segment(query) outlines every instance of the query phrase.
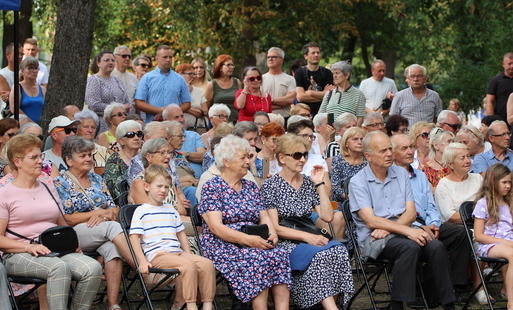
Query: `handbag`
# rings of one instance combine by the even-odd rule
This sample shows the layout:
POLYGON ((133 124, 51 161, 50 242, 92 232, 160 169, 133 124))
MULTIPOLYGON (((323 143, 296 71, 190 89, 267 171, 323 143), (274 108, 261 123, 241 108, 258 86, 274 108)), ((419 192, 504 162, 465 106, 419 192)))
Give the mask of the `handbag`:
MULTIPOLYGON (((284 219, 280 223, 280 225, 286 227, 297 230, 317 235, 321 235, 325 237, 330 240, 334 239, 333 238, 326 229, 315 226, 309 219, 301 217, 292 216, 284 219)), ((296 240, 288 240, 296 243, 300 243, 302 241, 296 240)))
POLYGON ((269 236, 269 229, 267 224, 261 224, 259 225, 245 225, 241 226, 241 232, 245 233, 249 235, 256 235, 261 237, 262 239, 267 240, 269 236))
POLYGON ((382 100, 382 105, 381 103, 382 110, 389 110, 391 107, 392 101, 390 99, 386 98, 382 100))

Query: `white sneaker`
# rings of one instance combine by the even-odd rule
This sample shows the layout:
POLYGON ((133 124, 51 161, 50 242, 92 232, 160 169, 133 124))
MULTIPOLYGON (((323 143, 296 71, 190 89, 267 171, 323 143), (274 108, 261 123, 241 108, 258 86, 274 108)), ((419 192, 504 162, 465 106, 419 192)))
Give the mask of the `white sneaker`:
MULTIPOLYGON (((486 294, 484 290, 479 290, 474 297, 477 303, 481 305, 483 305, 488 304, 488 300, 486 294)), ((492 301, 494 300, 490 295, 489 297, 492 301)))
POLYGON ((483 271, 484 276, 486 276, 493 271, 492 270, 492 269, 488 267, 489 268, 485 268, 483 271))

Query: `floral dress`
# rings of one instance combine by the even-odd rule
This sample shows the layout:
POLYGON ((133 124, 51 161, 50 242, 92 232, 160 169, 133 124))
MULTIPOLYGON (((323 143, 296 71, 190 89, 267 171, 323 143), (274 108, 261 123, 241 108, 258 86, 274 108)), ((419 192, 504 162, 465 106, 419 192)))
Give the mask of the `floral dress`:
POLYGON ((105 166, 105 171, 103 177, 108 189, 112 195, 112 197, 118 197, 122 193, 118 189, 118 185, 122 180, 127 179, 127 177, 129 166, 124 162, 119 153, 113 153, 107 160, 105 166))
MULTIPOLYGON (((488 224, 489 216, 487 202, 487 198, 482 198, 476 203, 472 216, 476 218, 485 220, 484 233, 486 235, 511 241, 513 241, 513 224, 512 215, 508 205, 503 205, 499 206, 499 222, 494 224, 488 224)), ((497 243, 485 244, 479 243, 478 254, 481 256, 487 256, 490 249, 494 246, 501 243, 497 243)))
POLYGON ((364 157, 363 163, 356 165, 352 165, 340 154, 337 155, 332 158, 331 184, 332 182, 332 193, 331 200, 333 201, 342 202, 346 199, 343 199, 343 195, 347 193, 347 189, 344 188, 345 180, 348 178, 353 176, 366 166, 367 166, 367 161, 364 157))
POLYGON ((430 166, 426 164, 421 164, 418 169, 424 172, 430 183, 433 187, 437 187, 438 184, 440 180, 451 173, 450 168, 446 167, 440 170, 435 169, 430 166))
MULTIPOLYGON (((292 303, 303 309, 311 307, 331 296, 339 295, 338 302, 345 306, 354 291, 352 273, 348 253, 345 246, 338 245, 316 253, 306 271, 293 274, 293 284, 291 290, 292 303)), ((261 190, 265 205, 267 209, 277 209, 280 222, 287 217, 295 216, 308 218, 314 208, 320 204, 320 198, 314 187, 313 181, 308 177, 304 176, 304 180, 300 188, 296 190, 278 174, 277 174, 265 181, 264 180, 261 190)), ((290 254, 299 244, 286 240, 280 240, 278 247, 282 248, 290 254)))
MULTIPOLYGON (((245 303, 252 300, 264 290, 278 284, 292 284, 291 271, 287 252, 278 247, 270 250, 264 250, 256 248, 240 248, 235 244, 227 242, 219 238, 211 232, 205 222, 203 226, 204 233, 201 240, 204 256, 212 260, 216 268, 226 278, 238 299, 245 303)), ((255 183, 242 179, 242 188, 239 193, 231 187, 219 176, 215 176, 203 186, 201 203, 198 210, 201 215, 213 211, 218 211, 222 213, 223 223, 230 228, 240 231, 241 226, 258 224, 260 211, 265 210, 259 190, 255 183)))

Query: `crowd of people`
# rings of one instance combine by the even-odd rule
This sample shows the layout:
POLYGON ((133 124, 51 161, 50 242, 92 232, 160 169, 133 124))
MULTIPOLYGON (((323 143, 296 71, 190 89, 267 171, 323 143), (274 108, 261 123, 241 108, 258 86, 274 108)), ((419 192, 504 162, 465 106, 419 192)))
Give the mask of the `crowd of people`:
MULTIPOLYGON (((513 53, 507 53, 503 58, 504 73, 492 79, 486 93, 486 116, 480 129, 468 123, 457 99, 452 99, 445 110, 439 94, 428 87, 427 69, 417 63, 406 67, 404 77, 409 87, 399 91, 393 80, 385 77, 386 65, 381 59, 372 62, 372 75, 357 87, 350 83, 352 68, 348 61, 335 62, 330 69, 320 66, 321 48, 313 41, 303 46, 304 62, 287 74, 283 71, 284 51, 276 46, 267 50, 267 74, 253 66, 243 68, 240 79, 234 76, 235 60, 229 55, 218 55, 210 73, 209 64, 199 57, 173 68, 173 50, 167 45, 158 46, 154 60, 149 54, 134 57, 126 45, 100 52, 93 60, 85 94, 86 107, 67 106, 44 129, 39 126, 49 70, 37 60, 37 40, 27 39, 16 56, 16 46, 10 45, 6 51, 8 66, 0 71, 0 94, 5 107, 13 107, 13 63, 20 60, 20 121, 8 116, 0 121, 0 223, 1 277, 5 281, 4 274, 44 278, 48 283, 37 291, 41 309, 66 309, 70 282, 76 280, 71 309, 88 309, 93 301, 103 274, 107 285, 107 310, 118 310, 123 261, 140 270, 149 286, 159 282, 160 275, 148 274, 148 267, 175 268, 181 271, 172 308, 196 310, 201 301, 205 310, 213 309, 216 269, 227 280, 238 303, 251 303, 254 310, 267 309, 269 292, 277 309, 308 308, 320 303, 327 310, 344 308, 354 291, 350 257, 353 250, 394 262, 390 309, 403 309, 405 302, 415 303, 417 267, 421 261, 434 284, 432 303, 454 310, 457 293, 479 286, 481 270, 470 264, 471 252, 458 208, 466 200, 477 201, 475 237, 481 254, 513 260, 511 198, 513 152, 510 148, 513 107, 513 53), (77 233, 80 246, 76 252, 53 257, 46 246, 30 243, 17 234, 35 238, 49 227, 69 224, 77 233), (129 241, 123 235, 118 219, 121 197, 140 206, 134 215, 129 241), (298 218, 331 232, 331 237, 288 227, 287 222, 298 218), (194 227, 186 209, 196 205, 203 220, 201 243, 196 244, 194 227), (340 208, 348 200, 357 230, 348 234, 340 208), (348 248, 341 238, 356 238, 359 249, 348 248), (95 251, 101 255, 99 261, 81 253, 95 251), (135 257, 129 252, 129 244, 134 245, 135 257)), ((502 292, 508 300, 509 309, 513 309, 513 271, 505 268, 502 292)), ((476 301, 483 305, 489 298, 482 289, 476 294, 476 301)), ((1 291, 0 305, 9 305, 8 297, 1 291)), ((24 287, 13 286, 16 293, 24 293, 24 287)))

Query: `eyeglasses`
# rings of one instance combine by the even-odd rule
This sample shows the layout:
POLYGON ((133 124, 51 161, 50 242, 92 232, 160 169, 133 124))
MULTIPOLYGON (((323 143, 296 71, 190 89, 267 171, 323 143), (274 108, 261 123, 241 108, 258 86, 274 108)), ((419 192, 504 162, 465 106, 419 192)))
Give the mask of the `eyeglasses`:
POLYGON ((229 63, 227 64, 223 64, 221 65, 229 67, 233 67, 236 66, 232 63, 229 63))
POLYGON ((9 137, 9 139, 10 139, 17 135, 17 133, 11 133, 5 134, 7 133, 3 133, 1 134, 0 135, 0 136, 4 136, 4 135, 9 137))
POLYGON ((121 56, 123 58, 130 58, 133 56, 129 54, 116 54, 116 56, 121 56))
POLYGON ((193 76, 197 75, 193 72, 184 72, 180 74, 186 75, 193 76))
POLYGON ((72 131, 75 135, 76 134, 78 129, 77 128, 67 127, 59 127, 61 128, 57 128, 53 131, 57 132, 64 131, 66 135, 72 134, 71 133, 72 131))
POLYGON ((44 136, 42 135, 37 135, 37 136, 42 142, 44 140, 44 136))
POLYGON ((116 114, 111 115, 111 118, 116 117, 116 116, 119 117, 125 116, 125 118, 128 114, 125 112, 119 112, 116 114))
POLYGON ((380 123, 369 124, 365 126, 368 127, 374 127, 372 128, 378 127, 382 127, 386 124, 384 122, 380 122, 380 123))
POLYGON ((308 152, 304 152, 302 153, 300 152, 296 152, 292 154, 284 154, 284 155, 292 157, 295 160, 300 160, 303 156, 307 161, 309 154, 308 152))
POLYGON ((39 153, 41 154, 36 154, 24 157, 15 157, 18 158, 22 159, 26 158, 33 161, 39 160, 37 159, 44 160, 45 158, 45 153, 39 153))
POLYGON ((204 67, 202 66, 195 66, 191 68, 195 69, 204 69, 204 67))
POLYGON ((311 116, 313 115, 304 113, 302 114, 297 114, 301 116, 303 117, 310 118, 311 118, 311 116))
POLYGON ((260 81, 262 80, 262 76, 254 76, 252 77, 248 77, 248 79, 250 82, 254 82, 255 80, 260 81))
POLYGON ((282 58, 283 57, 275 56, 267 56, 267 59, 273 59, 273 60, 278 58, 282 58))
POLYGON ((115 62, 115 59, 102 59, 102 61, 107 62, 115 62))
POLYGON ((138 65, 144 68, 150 68, 151 66, 151 65, 143 63, 139 64, 138 65))
POLYGON ((425 133, 422 133, 416 136, 418 137, 415 138, 423 137, 421 138, 427 139, 429 137, 429 133, 427 132, 423 132, 425 133))
POLYGON ((401 133, 405 134, 409 133, 409 129, 408 128, 404 128, 402 129, 398 129, 398 132, 403 132, 401 133))
POLYGON ((171 138, 172 137, 177 137, 181 139, 182 139, 186 136, 182 134, 178 134, 180 135, 172 135, 168 136, 171 138))
POLYGON ((497 137, 502 137, 500 138, 511 137, 512 135, 512 133, 506 132, 502 134, 492 135, 490 136, 497 137))
POLYGON ((265 123, 255 122, 254 124, 258 126, 258 127, 262 127, 268 124, 269 123, 265 123))
POLYGON ((228 119, 229 116, 227 115, 219 114, 215 114, 217 115, 213 115, 213 116, 223 119, 228 119))
POLYGON ((411 79, 417 79, 415 78, 421 79, 426 77, 426 75, 422 75, 421 74, 417 75, 409 75, 408 78, 411 79))
POLYGON ((31 70, 39 70, 39 67, 31 66, 27 67, 26 68, 26 69, 31 70))
POLYGON ((462 125, 461 124, 457 124, 441 123, 444 124, 452 128, 452 129, 457 131, 457 130, 461 129, 462 125))
POLYGON ((149 152, 152 154, 159 154, 164 157, 167 156, 171 156, 173 155, 173 151, 166 151, 165 150, 161 151, 149 152))
POLYGON ((317 137, 313 134, 297 134, 297 136, 299 136, 305 139, 311 139, 313 142, 316 138, 317 137))
POLYGON ((141 131, 130 131, 132 132, 128 132, 123 136, 129 138, 130 138, 130 139, 135 137, 137 134, 137 137, 142 138, 143 136, 143 132, 141 131))

